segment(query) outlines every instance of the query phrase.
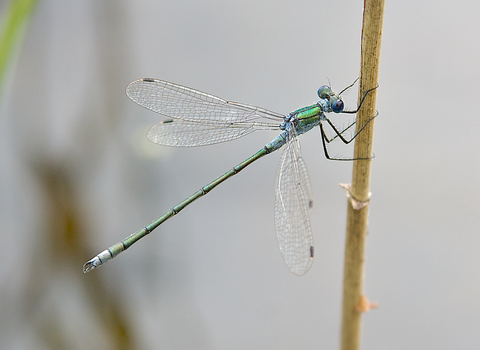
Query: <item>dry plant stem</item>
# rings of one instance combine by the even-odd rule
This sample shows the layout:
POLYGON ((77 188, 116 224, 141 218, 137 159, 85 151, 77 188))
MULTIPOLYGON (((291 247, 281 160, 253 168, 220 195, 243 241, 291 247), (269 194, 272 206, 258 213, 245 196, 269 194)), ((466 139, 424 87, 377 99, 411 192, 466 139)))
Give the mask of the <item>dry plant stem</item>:
MULTIPOLYGON (((354 210, 349 200, 348 204, 344 274, 343 304, 341 346, 341 350, 358 350, 360 346, 361 312, 357 310, 356 305, 361 301, 363 290, 363 282, 368 213, 369 205, 359 210, 354 210)), ((361 70, 360 79, 359 98, 360 100, 367 90, 377 86, 383 21, 384 0, 366 0, 364 4, 364 13, 362 35, 361 70)), ((352 196, 359 201, 368 201, 369 197, 371 160, 359 160, 354 162, 353 169, 351 192, 352 196)), ((372 156, 374 121, 373 119, 362 132, 356 138, 354 154, 354 158, 364 158, 372 156)), ((377 89, 369 93, 357 116, 357 128, 365 124, 376 112, 376 99, 377 89)))

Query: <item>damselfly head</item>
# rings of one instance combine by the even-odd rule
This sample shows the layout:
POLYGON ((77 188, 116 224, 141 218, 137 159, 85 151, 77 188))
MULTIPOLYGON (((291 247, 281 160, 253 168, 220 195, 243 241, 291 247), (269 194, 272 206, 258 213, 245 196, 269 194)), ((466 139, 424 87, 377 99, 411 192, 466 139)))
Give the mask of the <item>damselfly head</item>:
POLYGON ((344 104, 340 96, 334 93, 330 87, 330 86, 325 85, 319 88, 317 93, 320 99, 325 100, 326 104, 330 106, 331 110, 335 113, 339 113, 343 111, 344 107, 344 104))

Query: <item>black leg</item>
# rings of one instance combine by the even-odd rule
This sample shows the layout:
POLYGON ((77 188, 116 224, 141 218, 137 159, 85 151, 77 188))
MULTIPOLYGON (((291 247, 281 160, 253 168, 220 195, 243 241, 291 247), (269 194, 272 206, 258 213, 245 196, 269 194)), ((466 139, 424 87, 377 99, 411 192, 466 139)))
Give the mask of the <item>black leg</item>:
POLYGON ((334 124, 327 118, 326 119, 326 120, 334 131, 335 131, 336 135, 336 136, 329 140, 325 134, 326 142, 328 143, 338 137, 341 139, 344 144, 348 144, 355 139, 362 130, 366 127, 368 123, 378 115, 378 112, 374 117, 370 118, 362 127, 359 131, 357 131, 355 135, 349 140, 345 139, 342 134, 356 123, 355 121, 346 128, 341 131, 338 131, 334 124))
POLYGON ((355 84, 359 79, 359 77, 357 77, 353 83, 342 90, 338 95, 340 95, 344 92, 350 88, 355 85, 355 84))
POLYGON ((371 159, 375 156, 364 158, 334 158, 329 156, 327 148, 327 143, 329 143, 333 140, 338 137, 346 144, 348 144, 356 138, 361 131, 366 127, 369 122, 375 118, 378 114, 378 111, 375 116, 369 119, 363 126, 352 138, 348 140, 344 138, 342 134, 347 130, 353 126, 355 122, 351 124, 346 128, 341 131, 339 131, 331 121, 327 117, 326 120, 335 132, 336 136, 330 139, 327 136, 324 130, 322 122, 320 124, 321 136, 324 153, 327 159, 332 160, 337 160, 346 161, 371 159))
POLYGON ((328 144, 329 143, 334 140, 340 135, 340 138, 341 136, 343 142, 347 144, 350 142, 346 140, 342 137, 341 133, 342 134, 352 127, 352 126, 356 124, 356 122, 355 121, 348 126, 346 128, 339 132, 330 120, 328 120, 329 123, 335 131, 337 135, 336 135, 330 139, 327 139, 329 138, 325 136, 325 140, 328 144))
POLYGON ((369 93, 378 88, 378 85, 377 87, 367 90, 364 95, 361 101, 356 110, 352 111, 343 111, 340 113, 345 113, 354 114, 358 112, 366 97, 369 93))

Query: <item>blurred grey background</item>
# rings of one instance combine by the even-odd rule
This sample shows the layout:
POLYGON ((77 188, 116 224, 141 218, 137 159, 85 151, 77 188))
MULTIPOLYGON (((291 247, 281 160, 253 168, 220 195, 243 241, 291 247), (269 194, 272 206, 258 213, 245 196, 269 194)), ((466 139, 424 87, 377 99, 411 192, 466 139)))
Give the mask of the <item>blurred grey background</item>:
MULTIPOLYGON (((102 250, 144 226, 171 207, 261 148, 276 135, 258 132, 235 142, 193 149, 171 149, 148 143, 145 132, 162 117, 133 104, 125 95, 125 86, 136 78, 151 77, 171 81, 230 99, 286 113, 316 101, 316 89, 329 81, 338 92, 359 75, 362 1, 39 1, 3 87, 0 102, 0 349, 334 349, 339 348, 346 198, 338 183, 350 182, 352 163, 325 160, 318 131, 300 137, 316 198, 312 219, 317 255, 312 269, 303 278, 296 277, 287 269, 278 250, 273 223, 274 183, 279 151, 261 160, 189 207, 106 266, 84 275, 81 264, 102 250)), ((443 1, 387 1, 382 49, 371 188, 372 194, 365 280, 366 295, 381 306, 363 316, 362 344, 364 349, 480 349, 480 177, 478 133, 480 2, 443 1)), ((343 97, 348 108, 356 108, 356 87, 343 97)))

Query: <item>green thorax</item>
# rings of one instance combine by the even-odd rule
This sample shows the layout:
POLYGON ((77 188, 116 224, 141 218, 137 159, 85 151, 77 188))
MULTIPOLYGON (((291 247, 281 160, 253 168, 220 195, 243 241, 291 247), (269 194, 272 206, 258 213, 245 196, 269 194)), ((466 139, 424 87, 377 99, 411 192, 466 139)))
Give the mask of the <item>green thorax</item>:
POLYGON ((319 125, 321 120, 324 115, 323 109, 317 104, 301 108, 291 113, 291 115, 296 115, 298 122, 295 129, 296 129, 297 134, 302 134, 310 130, 314 127, 319 125))

